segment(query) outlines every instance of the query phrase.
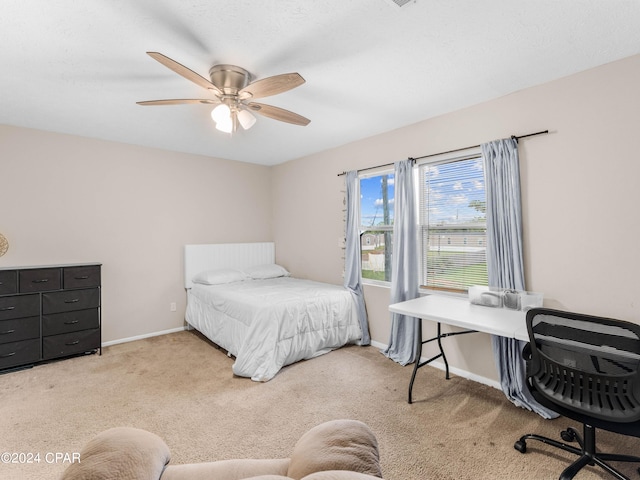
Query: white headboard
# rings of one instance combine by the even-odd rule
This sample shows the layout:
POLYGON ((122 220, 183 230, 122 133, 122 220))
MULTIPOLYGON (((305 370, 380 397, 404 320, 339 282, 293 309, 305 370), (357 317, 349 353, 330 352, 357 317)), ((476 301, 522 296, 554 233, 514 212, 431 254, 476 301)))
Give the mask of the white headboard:
POLYGON ((232 268, 243 269, 252 266, 273 263, 275 262, 275 244, 271 242, 263 242, 259 243, 208 244, 190 245, 185 245, 184 249, 185 289, 193 287, 192 278, 197 274, 206 270, 225 268, 232 268))

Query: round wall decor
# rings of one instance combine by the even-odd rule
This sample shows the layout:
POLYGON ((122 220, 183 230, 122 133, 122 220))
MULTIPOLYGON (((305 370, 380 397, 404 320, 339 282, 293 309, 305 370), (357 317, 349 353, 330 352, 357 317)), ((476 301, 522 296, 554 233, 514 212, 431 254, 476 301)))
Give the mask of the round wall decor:
POLYGON ((0 232, 0 256, 2 256, 8 251, 9 245, 8 241, 0 232))

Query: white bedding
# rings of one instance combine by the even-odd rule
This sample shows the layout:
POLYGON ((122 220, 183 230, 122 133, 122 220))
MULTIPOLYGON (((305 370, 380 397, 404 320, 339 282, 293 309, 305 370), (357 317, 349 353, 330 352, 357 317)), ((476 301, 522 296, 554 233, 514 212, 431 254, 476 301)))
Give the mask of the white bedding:
POLYGON ((255 381, 269 381, 284 366, 303 359, 309 359, 349 343, 357 343, 362 336, 352 295, 345 287, 288 277, 281 277, 264 280, 249 280, 220 285, 195 285, 188 290, 186 317, 187 322, 215 343, 237 357, 232 369, 236 375, 248 377, 255 381))

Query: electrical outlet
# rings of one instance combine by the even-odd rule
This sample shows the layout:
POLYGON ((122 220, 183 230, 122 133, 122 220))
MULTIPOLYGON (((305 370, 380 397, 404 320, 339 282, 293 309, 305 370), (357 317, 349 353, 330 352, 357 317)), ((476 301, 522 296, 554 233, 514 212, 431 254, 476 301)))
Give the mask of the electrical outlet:
POLYGON ((171 302, 170 305, 170 311, 175 312, 177 310, 177 306, 175 302, 171 302))

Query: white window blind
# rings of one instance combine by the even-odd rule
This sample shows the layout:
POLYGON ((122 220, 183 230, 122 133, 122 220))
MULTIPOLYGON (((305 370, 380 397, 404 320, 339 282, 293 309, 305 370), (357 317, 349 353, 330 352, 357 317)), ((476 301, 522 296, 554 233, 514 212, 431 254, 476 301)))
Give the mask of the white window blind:
POLYGON ((419 203, 421 247, 421 282, 424 287, 435 289, 466 292, 471 285, 487 285, 486 244, 486 199, 482 157, 476 156, 436 163, 421 164, 419 168, 419 203))

